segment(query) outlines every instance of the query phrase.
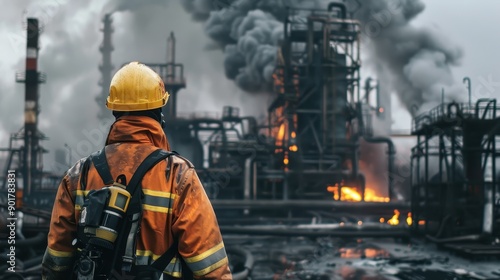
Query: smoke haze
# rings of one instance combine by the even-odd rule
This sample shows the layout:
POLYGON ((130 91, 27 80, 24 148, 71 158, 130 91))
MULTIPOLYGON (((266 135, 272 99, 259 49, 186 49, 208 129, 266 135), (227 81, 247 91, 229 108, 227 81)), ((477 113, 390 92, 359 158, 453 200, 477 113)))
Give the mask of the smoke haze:
MULTIPOLYGON (((15 83, 14 76, 15 71, 23 71, 26 48, 26 33, 22 23, 28 17, 38 17, 43 30, 40 39, 39 70, 47 74, 47 83, 40 85, 40 103, 39 128, 50 140, 41 144, 52 153, 45 156, 45 169, 53 170, 53 152, 67 144, 72 153, 72 162, 101 147, 107 132, 107 126, 114 119, 97 120, 98 104, 93 100, 100 91, 97 83, 100 78, 98 68, 101 58, 99 49, 102 39, 100 28, 102 15, 113 11, 113 46, 112 61, 116 70, 124 63, 134 60, 145 62, 161 62, 166 60, 166 39, 171 30, 177 33, 177 61, 185 64, 187 88, 179 92, 178 110, 180 114, 204 111, 220 111, 223 105, 241 106, 243 115, 264 116, 269 95, 242 95, 240 89, 255 92, 269 91, 278 46, 283 36, 283 24, 285 5, 315 7, 325 6, 329 1, 236 0, 228 7, 215 10, 210 0, 162 1, 129 1, 92 1, 71 4, 66 0, 52 0, 41 3, 31 0, 9 1, 9 7, 0 11, 3 20, 0 26, 0 36, 5 43, 0 48, 5 55, 0 63, 2 90, 0 97, 0 136, 1 146, 7 146, 10 133, 18 131, 23 126, 24 85, 15 83), (235 83, 228 81, 226 77, 233 79, 235 83)), ((364 2, 353 14, 363 22, 363 34, 368 38, 364 50, 370 52, 369 61, 377 70, 378 78, 396 92, 410 112, 440 100, 441 87, 445 87, 450 100, 457 91, 450 69, 459 62, 462 52, 433 31, 414 27, 409 23, 425 8, 420 1, 373 0, 364 2)))
POLYGON ((447 101, 453 100, 460 101, 465 91, 463 86, 456 84, 452 74, 451 68, 458 65, 462 56, 462 50, 456 46, 435 30, 426 28, 418 28, 412 25, 412 20, 425 10, 425 5, 419 0, 378 0, 362 1, 350 0, 350 4, 355 7, 354 16, 362 22, 362 33, 367 39, 363 50, 369 53, 369 60, 382 84, 389 86, 391 90, 397 94, 409 112, 413 115, 431 108, 441 101, 441 92, 444 88, 447 101))
MULTIPOLYGON (((224 77, 223 54, 218 51, 206 51, 212 41, 204 35, 201 24, 193 21, 181 6, 181 1, 140 1, 141 5, 134 5, 137 1, 115 1, 107 2, 94 0, 79 4, 61 0, 43 2, 27 1, 10 1, 9 7, 0 11, 3 20, 0 26, 0 36, 5 44, 0 47, 6 58, 0 62, 2 90, 0 97, 0 146, 7 147, 10 133, 20 131, 24 122, 24 85, 15 83, 15 71, 23 71, 26 52, 26 33, 22 23, 28 17, 38 17, 43 30, 40 36, 39 70, 47 75, 47 82, 39 87, 40 105, 39 128, 50 140, 40 143, 50 152, 44 155, 44 170, 61 174, 67 168, 68 162, 55 163, 55 150, 71 151, 71 163, 102 147, 110 124, 115 118, 97 120, 97 115, 100 104, 95 103, 95 96, 101 92, 98 83, 100 76, 98 69, 101 58, 99 47, 102 41, 101 20, 105 13, 113 12, 113 27, 112 42, 115 49, 112 54, 112 62, 116 70, 124 63, 135 60, 143 62, 160 63, 166 61, 166 41, 170 31, 175 31, 177 40, 177 61, 185 65, 187 88, 178 93, 178 113, 183 114, 197 112, 221 112, 224 105, 243 107, 240 113, 261 116, 265 113, 265 98, 255 98, 242 94, 235 84, 224 77)), ((64 158, 59 151, 59 161, 64 158)))
MULTIPOLYGON (((461 49, 451 43, 435 30, 414 27, 411 22, 426 8, 420 0, 373 0, 367 1, 347 0, 348 12, 361 21, 364 46, 363 51, 368 53, 369 63, 376 72, 377 78, 392 91, 396 92, 408 111, 413 115, 428 109, 441 101, 441 90, 445 90, 447 101, 463 99, 464 87, 456 84, 452 75, 451 68, 459 64, 462 54, 461 49)), ((229 1, 228 7, 216 9, 211 0, 189 0, 182 3, 195 20, 205 20, 205 33, 222 48, 225 54, 224 63, 226 76, 235 81, 238 86, 248 92, 269 91, 278 47, 283 36, 283 24, 287 6, 311 8, 324 8, 330 1, 325 0, 309 1, 281 1, 237 0, 229 1)))

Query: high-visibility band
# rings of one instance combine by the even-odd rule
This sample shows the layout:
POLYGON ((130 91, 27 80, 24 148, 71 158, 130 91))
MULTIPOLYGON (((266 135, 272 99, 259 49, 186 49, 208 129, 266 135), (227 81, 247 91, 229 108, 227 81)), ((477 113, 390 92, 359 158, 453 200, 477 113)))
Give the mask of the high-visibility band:
POLYGON ((64 271, 69 269, 73 266, 75 258, 74 252, 70 252, 58 251, 47 247, 47 249, 44 255, 43 259, 43 263, 48 266, 51 270, 58 271, 64 271))
POLYGON ((148 189, 144 189, 142 190, 145 195, 149 195, 153 196, 169 198, 174 199, 178 196, 175 194, 173 194, 168 192, 158 191, 148 189))
POLYGON ((139 256, 150 257, 154 260, 158 259, 161 255, 157 255, 152 252, 153 251, 147 250, 136 250, 136 256, 139 256))
POLYGON ((47 247, 47 250, 50 255, 55 257, 62 258, 72 257, 74 254, 74 252, 73 251, 69 252, 62 251, 58 251, 47 247))
POLYGON ((85 196, 89 193, 89 190, 84 190, 86 191, 81 190, 77 190, 76 192, 75 199, 75 210, 81 210, 81 208, 83 205, 85 196))
MULTIPOLYGON (((155 260, 159 258, 160 256, 155 254, 152 252, 148 250, 136 250, 136 257, 135 264, 138 265, 148 265, 152 264, 155 260)), ((182 266, 180 261, 178 258, 174 257, 167 266, 164 270, 163 273, 170 275, 174 277, 178 277, 178 278, 182 276, 182 266)))
POLYGON ((155 255, 152 251, 146 250, 136 250, 136 262, 135 260, 136 265, 150 265, 155 260, 159 258, 161 256, 159 255, 155 255))
POLYGON ((193 272, 194 275, 199 276, 205 275, 224 265, 228 263, 228 259, 227 256, 222 259, 200 270, 194 270, 190 264, 188 264, 188 265, 193 272))
MULTIPOLYGON (((156 255, 152 252, 148 250, 136 250, 135 253, 136 257, 135 260, 135 264, 138 265, 149 265, 153 263, 153 262, 161 256, 157 255, 156 255)), ((181 267, 182 267, 181 263, 178 258, 174 257, 167 266, 163 272, 172 276, 177 277, 182 274, 181 273, 181 267)))
POLYGON ((150 211, 164 213, 172 213, 172 206, 175 198, 175 194, 145 189, 143 189, 144 196, 143 205, 143 209, 150 211))
MULTIPOLYGON (((176 196, 175 194, 144 189, 143 191, 145 195, 144 194, 143 209, 146 210, 155 212, 166 213, 172 213, 171 205, 173 205, 173 201, 176 196)), ((88 196, 89 190, 82 191, 77 189, 75 197, 75 209, 80 211, 83 205, 85 196, 88 196)))
POLYGON ((171 261, 164 270, 163 272, 166 274, 170 275, 177 278, 181 278, 182 276, 182 265, 179 258, 173 258, 171 261))
POLYGON ((228 261, 223 242, 222 242, 208 250, 203 253, 196 256, 185 259, 188 266, 193 272, 193 274, 198 276, 207 274, 223 265, 228 261))

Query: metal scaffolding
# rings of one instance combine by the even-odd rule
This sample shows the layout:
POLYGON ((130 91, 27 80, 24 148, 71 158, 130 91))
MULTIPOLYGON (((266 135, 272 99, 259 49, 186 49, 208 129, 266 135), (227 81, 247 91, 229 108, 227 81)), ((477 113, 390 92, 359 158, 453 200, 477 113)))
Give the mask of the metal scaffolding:
POLYGON ((492 99, 479 99, 476 104, 464 103, 456 103, 442 104, 433 109, 429 113, 416 117, 413 122, 412 134, 417 136, 417 144, 412 150, 412 211, 415 223, 411 226, 415 233, 428 235, 431 239, 436 240, 468 235, 479 235, 485 237, 498 237, 500 227, 500 192, 496 171, 497 159, 500 154, 496 149, 499 140, 500 130, 500 122, 496 100, 492 99))
POLYGON ((276 140, 276 152, 282 158, 277 167, 285 168, 286 176, 283 198, 317 194, 317 198, 325 197, 326 186, 349 181, 362 188, 364 184, 358 173, 357 167, 358 163, 357 155, 358 149, 357 136, 361 114, 360 107, 355 104, 359 101, 360 81, 359 75, 360 63, 360 44, 359 39, 360 27, 357 21, 346 18, 345 7, 338 3, 331 3, 328 10, 300 10, 290 9, 285 22, 283 43, 278 56, 278 63, 274 76, 274 86, 277 97, 269 109, 269 132, 276 140), (305 174, 315 174, 313 183, 307 181, 305 174), (352 174, 346 174, 348 161, 352 167, 352 174), (307 191, 301 188, 306 185, 310 186, 307 191), (294 189, 292 194, 287 189, 294 189))

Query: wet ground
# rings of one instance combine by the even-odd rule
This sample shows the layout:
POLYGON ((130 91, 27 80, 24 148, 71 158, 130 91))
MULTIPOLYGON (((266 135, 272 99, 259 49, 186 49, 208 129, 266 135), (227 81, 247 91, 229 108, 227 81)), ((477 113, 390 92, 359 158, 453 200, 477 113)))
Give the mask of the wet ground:
MULTIPOLYGON (((254 259, 253 267, 250 275, 252 280, 263 279, 316 279, 327 280, 331 279, 390 280, 396 279, 407 280, 434 279, 438 280, 485 279, 500 279, 500 261, 496 259, 469 260, 453 254, 447 251, 438 250, 434 244, 428 244, 416 241, 409 243, 391 239, 372 239, 304 238, 295 237, 281 238, 277 237, 233 236, 226 236, 226 247, 235 246, 249 251, 254 259)), ((229 256, 232 260, 233 270, 241 269, 238 256, 229 256)))

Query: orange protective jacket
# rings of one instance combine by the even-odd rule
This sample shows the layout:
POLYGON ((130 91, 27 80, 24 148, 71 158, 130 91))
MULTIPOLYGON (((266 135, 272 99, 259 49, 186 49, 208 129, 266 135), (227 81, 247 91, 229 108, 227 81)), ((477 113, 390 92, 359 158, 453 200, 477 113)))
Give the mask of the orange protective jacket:
MULTIPOLYGON (((142 179, 143 205, 143 215, 140 232, 137 237, 136 258, 136 265, 145 265, 150 264, 161 255, 173 244, 173 240, 178 239, 179 253, 193 273, 196 279, 232 279, 223 242, 214 211, 194 168, 190 162, 178 156, 172 156, 153 167, 142 179)), ((71 245, 77 234, 77 223, 84 197, 89 190, 101 188, 103 184, 102 180, 93 165, 89 168, 86 191, 82 191, 79 184, 81 168, 85 157, 67 171, 58 189, 54 204, 48 237, 48 245, 43 260, 43 279, 67 279, 72 272, 77 249, 71 245)), ((116 179, 119 175, 124 174, 128 182, 139 164, 153 151, 159 148, 169 150, 168 142, 159 123, 154 119, 144 116, 123 116, 112 125, 106 143, 106 156, 112 176, 116 179)), ((164 273, 180 278, 182 274, 181 262, 175 257, 170 264, 164 269, 164 273)))

